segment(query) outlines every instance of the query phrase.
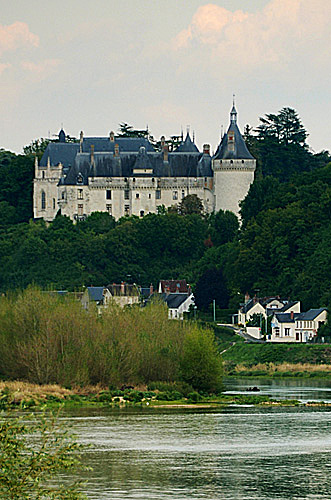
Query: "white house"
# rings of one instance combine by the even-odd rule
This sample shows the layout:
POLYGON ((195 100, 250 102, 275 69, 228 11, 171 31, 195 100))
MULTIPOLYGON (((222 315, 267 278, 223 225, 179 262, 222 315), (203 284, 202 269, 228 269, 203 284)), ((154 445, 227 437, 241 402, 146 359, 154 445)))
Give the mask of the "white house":
POLYGON ((271 334, 267 336, 267 341, 276 342, 306 342, 312 340, 316 337, 318 329, 327 319, 327 312, 326 308, 320 308, 318 309, 310 309, 309 311, 300 313, 292 312, 276 312, 272 319, 272 330, 271 334))
POLYGON ((168 315, 169 319, 178 319, 183 320, 184 316, 184 313, 189 312, 190 307, 193 303, 194 306, 194 298, 193 294, 177 293, 171 293, 167 294, 162 294, 161 297, 167 305, 168 309, 168 315))

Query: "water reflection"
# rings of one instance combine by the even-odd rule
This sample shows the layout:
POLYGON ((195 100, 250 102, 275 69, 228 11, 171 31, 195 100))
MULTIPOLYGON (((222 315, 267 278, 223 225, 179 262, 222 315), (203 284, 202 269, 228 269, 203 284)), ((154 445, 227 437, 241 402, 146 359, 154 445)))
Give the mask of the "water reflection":
POLYGON ((285 378, 281 379, 273 378, 275 379, 248 377, 233 377, 224 379, 224 383, 225 391, 232 393, 247 394, 247 389, 255 386, 260 389, 259 395, 269 395, 276 399, 296 399, 303 402, 312 401, 320 401, 331 402, 331 381, 329 378, 315 379, 285 378))
POLYGON ((89 483, 86 491, 90 499, 179 499, 278 499, 331 499, 330 471, 331 465, 331 412, 313 409, 283 408, 262 409, 256 408, 243 409, 237 408, 224 411, 166 411, 162 410, 113 412, 106 409, 85 409, 83 417, 78 409, 65 415, 83 442, 93 445, 84 455, 85 464, 94 468, 88 474, 89 483))

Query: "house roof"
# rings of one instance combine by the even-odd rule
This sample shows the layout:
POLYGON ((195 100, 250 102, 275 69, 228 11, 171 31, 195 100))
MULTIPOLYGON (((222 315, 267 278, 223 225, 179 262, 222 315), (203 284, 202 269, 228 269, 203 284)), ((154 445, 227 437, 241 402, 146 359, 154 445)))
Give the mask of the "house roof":
POLYGON ((326 308, 320 308, 316 309, 311 309, 306 312, 300 313, 300 316, 296 319, 300 320, 311 321, 313 320, 324 311, 326 311, 326 308))
POLYGON ((167 304, 168 308, 172 309, 176 309, 180 307, 180 306, 191 296, 185 293, 171 293, 167 295, 168 294, 162 293, 161 296, 162 300, 167 304))
POLYGON ((278 309, 278 312, 285 312, 293 306, 297 304, 298 304, 299 301, 289 301, 289 302, 285 304, 282 308, 278 309))
POLYGON ((104 287, 87 287, 88 292, 90 300, 97 301, 102 301, 103 299, 103 295, 104 287))
POLYGON ((275 312, 275 315, 279 323, 294 323, 296 319, 297 320, 301 313, 293 313, 279 312, 275 312))

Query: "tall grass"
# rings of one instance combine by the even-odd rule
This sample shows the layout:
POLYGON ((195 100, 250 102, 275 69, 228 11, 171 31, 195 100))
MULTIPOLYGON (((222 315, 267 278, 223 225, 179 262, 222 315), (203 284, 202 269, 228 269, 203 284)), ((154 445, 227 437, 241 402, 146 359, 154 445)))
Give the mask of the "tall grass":
POLYGON ((100 316, 92 306, 88 311, 83 310, 81 304, 74 299, 46 293, 32 287, 15 295, 0 298, 0 371, 2 376, 23 379, 33 383, 42 384, 58 383, 65 386, 75 385, 100 384, 111 386, 146 384, 152 381, 173 381, 192 377, 198 385, 200 371, 208 372, 203 377, 208 379, 207 390, 218 390, 221 382, 221 361, 216 349, 213 333, 194 323, 168 320, 166 307, 162 304, 156 303, 144 308, 135 307, 123 309, 113 303, 100 316), (199 369, 197 359, 204 360, 199 369), (193 345, 196 353, 194 358, 191 354, 193 345))

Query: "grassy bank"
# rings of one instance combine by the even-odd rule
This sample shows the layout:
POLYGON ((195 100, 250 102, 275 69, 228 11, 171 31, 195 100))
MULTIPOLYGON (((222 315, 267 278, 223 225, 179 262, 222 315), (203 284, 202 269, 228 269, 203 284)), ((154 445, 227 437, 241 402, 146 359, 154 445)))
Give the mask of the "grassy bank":
POLYGON ((227 375, 244 376, 251 376, 256 377, 261 376, 265 376, 273 378, 284 377, 302 377, 306 378, 317 377, 326 377, 331 375, 331 364, 319 364, 315 365, 310 363, 288 363, 286 362, 278 364, 273 362, 267 363, 259 363, 255 365, 247 365, 243 363, 240 363, 233 366, 231 363, 225 362, 225 372, 227 375))
MULTIPOLYGON (((54 384, 42 385, 36 385, 20 381, 0 382, 0 409, 16 408, 27 410, 47 407, 52 408, 62 405, 66 407, 77 406, 83 407, 90 406, 106 407, 116 409, 135 408, 211 408, 235 405, 273 406, 310 406, 309 404, 305 405, 295 400, 275 400, 266 395, 252 394, 228 394, 206 395, 193 391, 191 387, 180 384, 172 384, 156 383, 150 387, 130 388, 122 390, 111 390, 107 387, 95 386, 77 387, 70 389, 54 384)), ((313 404, 317 406, 329 406, 322 402, 313 404)))

